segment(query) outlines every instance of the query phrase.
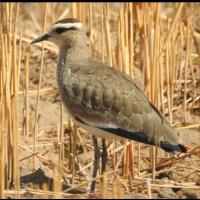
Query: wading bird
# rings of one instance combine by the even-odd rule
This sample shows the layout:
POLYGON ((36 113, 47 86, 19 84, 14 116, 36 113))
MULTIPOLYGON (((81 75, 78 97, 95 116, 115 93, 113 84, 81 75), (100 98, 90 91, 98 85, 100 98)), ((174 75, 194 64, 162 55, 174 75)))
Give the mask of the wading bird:
MULTIPOLYGON (((89 56, 89 51, 86 45, 86 31, 83 23, 76 19, 70 18, 57 21, 50 29, 49 32, 32 41, 31 44, 43 41, 50 41, 56 44, 59 49, 59 57, 57 67, 57 81, 62 99, 68 111, 75 123, 85 129, 93 135, 98 136, 105 138, 123 138, 133 140, 151 145, 155 145, 168 152, 186 152, 186 148, 180 143, 177 130, 171 127, 167 121, 156 108, 152 105, 144 94, 137 86, 132 78, 125 74, 89 56)), ((95 155, 93 177, 96 177, 100 155, 96 138, 93 136, 93 141, 95 148, 95 155)), ((105 170, 107 153, 104 145, 102 157, 103 163, 103 170, 105 170)), ((93 182, 90 190, 94 192, 95 182, 93 182)))

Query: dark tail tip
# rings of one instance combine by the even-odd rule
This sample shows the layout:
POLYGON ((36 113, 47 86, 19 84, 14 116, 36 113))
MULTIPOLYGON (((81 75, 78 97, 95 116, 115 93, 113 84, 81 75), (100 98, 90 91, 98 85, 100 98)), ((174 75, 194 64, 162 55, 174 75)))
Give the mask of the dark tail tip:
POLYGON ((187 149, 184 145, 180 144, 178 146, 180 150, 180 152, 186 153, 187 151, 187 149))
POLYGON ((170 144, 166 142, 161 142, 160 145, 160 147, 164 150, 168 152, 173 152, 177 151, 182 153, 186 153, 187 151, 186 147, 185 146, 181 144, 175 145, 170 144))

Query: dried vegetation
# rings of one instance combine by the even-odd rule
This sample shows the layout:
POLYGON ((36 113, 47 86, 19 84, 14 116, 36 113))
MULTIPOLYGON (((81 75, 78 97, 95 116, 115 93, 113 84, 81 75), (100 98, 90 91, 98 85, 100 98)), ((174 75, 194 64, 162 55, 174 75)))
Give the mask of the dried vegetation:
POLYGON ((80 3, 0 3, 0 158, 0 198, 15 197, 34 198, 45 197, 68 198, 130 198, 167 198, 200 197, 200 85, 200 32, 199 28, 200 18, 200 4, 195 3, 80 3), (102 60, 135 78, 150 100, 168 119, 173 126, 179 129, 183 142, 188 148, 188 152, 173 157, 157 148, 128 141, 108 141, 109 167, 106 174, 97 176, 98 184, 96 193, 92 194, 86 193, 92 180, 91 176, 93 149, 89 135, 79 127, 76 127, 66 114, 59 97, 55 78, 57 48, 49 43, 37 44, 30 48, 29 42, 44 31, 54 22, 65 17, 75 17, 85 22, 88 30, 88 44, 91 50, 91 55, 102 60))

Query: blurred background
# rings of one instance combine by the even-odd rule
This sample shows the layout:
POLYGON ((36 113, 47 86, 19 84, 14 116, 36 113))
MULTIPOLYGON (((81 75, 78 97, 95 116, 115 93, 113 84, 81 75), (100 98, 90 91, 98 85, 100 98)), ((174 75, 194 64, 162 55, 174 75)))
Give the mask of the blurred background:
POLYGON ((0 3, 0 154, 1 158, 0 169, 0 198, 7 197, 39 198, 43 197, 74 198, 200 198, 200 56, 200 3, 195 3, 0 3), (138 85, 173 126, 179 130, 180 137, 189 151, 185 154, 179 154, 175 157, 157 148, 131 141, 117 141, 107 140, 108 150, 108 167, 106 175, 97 179, 97 191, 93 194, 88 193, 92 178, 93 160, 93 147, 90 134, 79 127, 75 126, 62 105, 57 87, 56 76, 56 67, 58 52, 57 47, 48 42, 30 46, 31 41, 48 30, 50 26, 58 20, 71 17, 79 19, 85 23, 87 28, 87 44, 90 49, 91 56, 97 58, 134 78, 138 85))

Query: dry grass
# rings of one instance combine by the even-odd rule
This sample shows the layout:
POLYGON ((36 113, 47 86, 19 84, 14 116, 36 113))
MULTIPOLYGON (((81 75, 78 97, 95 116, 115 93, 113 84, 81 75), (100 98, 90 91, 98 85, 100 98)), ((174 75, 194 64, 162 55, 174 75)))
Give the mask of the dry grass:
MULTIPOLYGON (((48 145, 55 145, 55 140, 59 150, 57 163, 49 159, 39 153, 39 137, 47 131, 39 132, 38 127, 40 100, 42 96, 54 95, 58 93, 57 88, 51 87, 43 87, 44 66, 50 57, 57 55, 57 49, 49 43, 42 43, 31 49, 29 44, 32 39, 46 30, 54 21, 66 17, 73 17, 78 18, 87 24, 89 34, 88 43, 90 47, 92 56, 97 57, 133 77, 137 80, 140 79, 142 87, 152 103, 167 117, 172 125, 180 129, 189 128, 200 128, 200 123, 187 124, 187 112, 198 116, 200 112, 200 78, 199 59, 200 53, 198 42, 200 35, 196 25, 199 15, 199 5, 189 5, 182 3, 170 4, 170 8, 160 3, 126 3, 114 5, 107 3, 68 3, 64 4, 48 3, 38 4, 0 3, 0 117, 0 155, 1 159, 0 168, 0 197, 5 198, 11 194, 17 197, 26 193, 42 196, 53 196, 57 198, 84 198, 108 197, 114 193, 115 197, 121 197, 128 193, 141 193, 142 197, 151 198, 154 187, 174 187, 176 183, 170 185, 157 183, 156 177, 161 169, 168 167, 173 168, 176 162, 193 155, 199 155, 199 147, 192 149, 185 155, 178 155, 178 158, 169 158, 168 154, 155 147, 150 147, 148 157, 142 153, 147 146, 128 141, 123 144, 109 140, 109 157, 113 170, 97 177, 98 180, 103 177, 99 193, 95 195, 89 194, 82 196, 62 193, 61 183, 62 179, 72 186, 67 191, 76 188, 87 189, 83 187, 91 183, 92 179, 88 177, 83 181, 79 173, 91 167, 92 163, 84 166, 79 162, 77 144, 80 143, 84 153, 92 149, 91 144, 84 136, 82 129, 75 126, 71 120, 63 117, 63 106, 60 102, 60 119, 56 128, 56 139, 48 139, 48 145), (53 169, 54 175, 54 182, 53 193, 49 192, 47 188, 42 191, 30 188, 26 189, 20 188, 18 146, 22 129, 24 136, 32 138, 32 148, 26 147, 20 147, 32 154, 24 159, 33 158, 33 169, 35 169, 35 159, 39 158, 41 163, 45 163, 53 169), (30 69, 35 61, 38 61, 39 75, 37 89, 30 89, 30 69), (24 120, 22 126, 20 126, 18 113, 19 109, 19 98, 22 94, 25 100, 24 120), (35 111, 34 122, 30 123, 30 97, 35 97, 35 111), (184 121, 178 120, 175 115, 175 111, 181 111, 184 116, 184 121), (64 135, 64 128, 69 128, 69 136, 64 135), (33 9, 37 8, 37 12, 29 12, 29 4, 33 9), (186 8, 191 10, 191 14, 183 13, 186 8), (117 180, 113 186, 108 180, 117 180), (67 157, 65 151, 66 144, 69 150, 67 157), (23 84, 19 84, 22 79, 23 84)), ((182 185, 178 185, 179 188, 184 187, 199 189, 199 186, 192 185, 186 182, 182 185)), ((190 144, 185 144, 190 148, 190 144)))

